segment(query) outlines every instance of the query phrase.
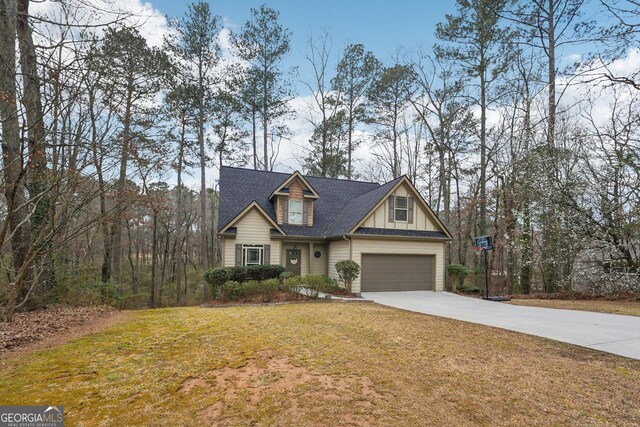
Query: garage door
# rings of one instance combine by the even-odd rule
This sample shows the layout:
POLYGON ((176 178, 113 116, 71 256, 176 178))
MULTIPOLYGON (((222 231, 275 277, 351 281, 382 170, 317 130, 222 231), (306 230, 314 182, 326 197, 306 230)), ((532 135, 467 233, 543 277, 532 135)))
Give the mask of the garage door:
POLYGON ((362 254, 362 275, 361 282, 362 292, 393 291, 428 290, 433 290, 434 255, 424 255, 369 254, 362 254))

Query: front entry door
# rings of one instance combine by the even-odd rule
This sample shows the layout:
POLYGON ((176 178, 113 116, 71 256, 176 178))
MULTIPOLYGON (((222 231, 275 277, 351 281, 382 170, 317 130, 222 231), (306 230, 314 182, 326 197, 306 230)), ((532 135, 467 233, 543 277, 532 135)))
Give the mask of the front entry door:
POLYGON ((299 276, 301 272, 301 250, 297 249, 287 249, 286 252, 286 270, 292 274, 299 276))

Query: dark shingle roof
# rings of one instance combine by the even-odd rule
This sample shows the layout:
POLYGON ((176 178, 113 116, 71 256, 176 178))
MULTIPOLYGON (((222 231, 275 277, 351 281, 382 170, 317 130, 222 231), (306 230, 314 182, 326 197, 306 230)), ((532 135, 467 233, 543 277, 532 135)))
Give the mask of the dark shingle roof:
POLYGON ((362 227, 357 228, 353 234, 381 235, 399 236, 418 237, 426 237, 448 239, 447 235, 445 233, 436 231, 412 230, 390 229, 378 228, 362 227))
MULTIPOLYGON (((280 223, 280 228, 289 236, 319 237, 328 238, 348 234, 371 210, 402 178, 398 178, 382 185, 376 183, 316 177, 303 176, 320 196, 314 203, 314 223, 312 227, 280 223)), ((218 232, 222 229, 250 204, 255 201, 275 222, 276 216, 274 205, 268 198, 291 174, 229 167, 221 167, 219 186, 220 190, 219 225, 218 232)), ((418 237, 448 238, 445 233, 432 231, 400 230, 360 227, 354 233, 359 234, 409 236, 418 237)), ((270 229, 273 236, 281 234, 276 230, 270 229)), ((229 234, 237 230, 228 229, 229 234)))
MULTIPOLYGON (((219 218, 219 232, 243 210, 254 201, 276 222, 276 215, 273 203, 268 199, 272 192, 292 174, 227 167, 222 167, 219 180, 220 195, 219 218)), ((341 208, 351 204, 356 198, 374 190, 383 187, 376 183, 306 176, 304 177, 320 196, 314 203, 314 223, 312 227, 281 224, 280 226, 287 235, 315 237, 330 237, 327 233, 330 226, 338 225, 334 221, 341 208)), ((385 192, 380 194, 371 207, 383 196, 385 192)), ((349 230, 354 227, 357 221, 350 226, 349 230)), ((351 220, 351 216, 345 220, 351 220)))
POLYGON ((401 178, 399 178, 379 186, 353 199, 343 208, 335 219, 328 231, 327 237, 333 237, 343 235, 347 233, 364 218, 367 213, 394 187, 401 178))

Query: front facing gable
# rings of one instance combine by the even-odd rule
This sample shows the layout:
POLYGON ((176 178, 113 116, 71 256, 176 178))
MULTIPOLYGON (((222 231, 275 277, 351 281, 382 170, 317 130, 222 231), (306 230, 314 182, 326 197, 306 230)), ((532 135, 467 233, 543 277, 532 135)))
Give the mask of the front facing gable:
POLYGON ((296 189, 301 189, 301 197, 315 199, 319 198, 319 194, 308 181, 307 179, 297 171, 296 171, 288 177, 284 182, 274 189, 269 198, 270 201, 276 196, 288 196, 290 193, 290 186, 296 189))
POLYGON ((406 234, 413 234, 417 236, 423 234, 427 237, 429 231, 434 236, 438 235, 448 238, 452 238, 451 234, 408 179, 404 176, 377 204, 364 219, 357 224, 350 232, 356 233, 358 229, 379 230, 385 230, 391 233, 395 230, 399 235, 406 234), (406 220, 395 220, 394 215, 394 196, 406 197, 407 204, 406 209, 406 220))
POLYGON ((221 229, 220 234, 227 232, 232 228, 236 228, 238 234, 246 232, 245 230, 254 228, 257 230, 250 231, 261 233, 265 231, 268 236, 272 227, 284 236, 286 234, 261 207, 255 200, 244 209, 223 228, 221 229), (250 223, 250 227, 246 225, 250 223))

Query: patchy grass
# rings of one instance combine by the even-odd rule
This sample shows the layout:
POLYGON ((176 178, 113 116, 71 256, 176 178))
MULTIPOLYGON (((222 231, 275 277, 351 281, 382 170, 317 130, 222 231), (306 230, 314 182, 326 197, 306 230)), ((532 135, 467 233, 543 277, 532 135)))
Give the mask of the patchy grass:
POLYGON ((103 331, 28 356, 4 360, 0 365, 0 401, 6 405, 33 404, 64 404, 68 425, 158 425, 168 422, 178 425, 402 425, 635 425, 640 424, 640 362, 522 334, 368 304, 330 303, 257 307, 159 309, 131 313, 130 320, 103 331))
POLYGON ((577 310, 616 314, 635 316, 640 316, 640 301, 617 301, 595 300, 564 300, 542 299, 511 299, 510 304, 562 309, 577 310))

